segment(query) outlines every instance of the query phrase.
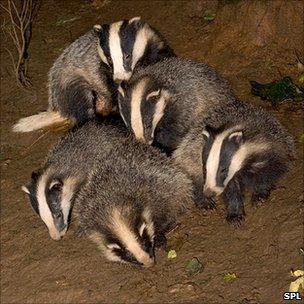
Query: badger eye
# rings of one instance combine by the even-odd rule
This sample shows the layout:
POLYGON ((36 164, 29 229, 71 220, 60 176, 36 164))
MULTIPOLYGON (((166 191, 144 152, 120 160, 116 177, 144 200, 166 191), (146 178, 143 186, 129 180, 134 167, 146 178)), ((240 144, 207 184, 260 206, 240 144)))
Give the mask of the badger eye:
POLYGON ((225 175, 227 173, 228 169, 226 168, 221 168, 220 173, 221 175, 225 175))
POLYGON ((127 53, 124 54, 124 59, 126 60, 130 60, 131 59, 131 55, 127 53))
POLYGON ((63 217, 63 215, 61 211, 58 211, 54 213, 54 218, 58 219, 63 217))

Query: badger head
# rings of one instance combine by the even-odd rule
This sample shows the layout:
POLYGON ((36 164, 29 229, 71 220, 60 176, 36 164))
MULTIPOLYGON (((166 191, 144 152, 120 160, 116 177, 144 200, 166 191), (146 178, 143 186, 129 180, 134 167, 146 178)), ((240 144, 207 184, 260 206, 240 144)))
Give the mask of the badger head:
POLYGON ((34 171, 32 174, 31 181, 27 186, 23 186, 22 190, 28 194, 32 208, 41 218, 47 227, 50 235, 53 240, 58 240, 65 234, 67 230, 71 204, 76 188, 76 179, 69 177, 65 178, 61 176, 57 176, 53 174, 48 170, 43 172, 39 171, 34 171))
POLYGON ((253 142, 248 140, 244 137, 244 133, 241 126, 236 126, 231 128, 223 127, 215 129, 209 126, 206 126, 203 132, 204 141, 202 155, 202 161, 204 180, 203 192, 208 197, 222 194, 229 182, 238 174, 242 171, 244 171, 247 177, 254 174, 265 167, 267 160, 263 159, 263 152, 268 149, 268 144, 264 142, 258 141, 253 142))
POLYGON ((156 129, 164 115, 166 106, 170 98, 170 94, 168 90, 157 83, 157 81, 148 77, 143 77, 133 82, 128 83, 122 82, 118 89, 118 104, 120 113, 126 125, 135 135, 136 139, 145 143, 151 145, 153 141, 156 129))
POLYGON ((95 25, 93 29, 97 32, 99 39, 98 46, 97 46, 99 55, 101 59, 112 71, 114 81, 119 82, 130 78, 134 69, 138 66, 145 66, 154 62, 160 61, 164 58, 171 56, 172 51, 164 42, 156 32, 145 22, 139 17, 135 17, 129 20, 124 20, 107 25, 95 25))
POLYGON ((150 267, 154 265, 154 227, 152 217, 150 212, 147 208, 142 211, 135 211, 134 208, 125 207, 121 208, 114 208, 110 213, 102 226, 95 227, 89 234, 89 236, 99 247, 103 252, 107 259, 111 261, 125 263, 139 266, 150 267))

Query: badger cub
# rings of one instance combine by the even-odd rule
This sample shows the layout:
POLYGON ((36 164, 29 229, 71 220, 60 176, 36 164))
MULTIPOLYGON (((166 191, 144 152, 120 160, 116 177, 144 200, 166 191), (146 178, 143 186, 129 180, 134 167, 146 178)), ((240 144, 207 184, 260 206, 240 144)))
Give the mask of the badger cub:
POLYGON ((64 51, 56 60, 49 72, 48 86, 49 90, 48 110, 35 115, 20 119, 18 123, 12 127, 15 132, 30 132, 54 124, 69 121, 77 125, 92 119, 97 115, 105 116, 117 111, 116 96, 116 82, 129 79, 134 69, 140 66, 145 66, 175 55, 173 51, 167 44, 164 38, 154 29, 138 17, 127 20, 120 21, 107 25, 95 25, 93 29, 77 39, 69 46, 64 51))
POLYGON ((74 209, 78 222, 80 234, 86 235, 94 241, 103 252, 106 258, 112 261, 127 263, 148 267, 154 265, 154 249, 164 241, 166 233, 176 225, 178 217, 192 202, 192 189, 191 180, 164 155, 158 149, 140 144, 131 135, 125 142, 119 133, 115 139, 116 146, 112 144, 113 137, 106 134, 104 140, 104 144, 100 146, 100 150, 108 150, 98 160, 93 171, 90 175, 86 184, 81 190, 75 201, 74 209))
MULTIPOLYGON (((41 218, 47 227, 51 238, 58 241, 66 232, 68 227, 70 212, 74 200, 79 190, 85 182, 88 174, 92 169, 95 162, 100 152, 100 146, 104 145, 104 140, 105 132, 109 132, 108 137, 120 133, 124 134, 125 132, 123 123, 118 123, 118 127, 105 128, 106 123, 112 125, 111 121, 101 123, 89 122, 83 125, 83 127, 71 129, 68 134, 61 139, 50 151, 44 163, 39 170, 33 172, 31 180, 27 185, 21 188, 28 194, 32 206, 34 210, 41 218)), ((111 148, 111 142, 105 146, 111 148)), ((105 148, 102 153, 107 153, 105 148)))
POLYGON ((210 110, 202 122, 189 132, 173 155, 174 160, 189 174, 195 182, 197 193, 200 197, 202 206, 206 206, 212 197, 220 195, 227 206, 227 220, 240 222, 244 217, 243 194, 246 186, 252 190, 251 200, 253 204, 267 199, 277 180, 287 171, 293 156, 294 149, 292 137, 278 121, 263 109, 243 102, 236 101, 224 107, 220 106, 210 110))
POLYGON ((119 109, 127 127, 132 131, 137 139, 148 144, 153 144, 163 147, 168 150, 174 150, 193 124, 196 121, 212 107, 229 102, 233 98, 233 94, 227 81, 221 78, 214 69, 205 64, 183 59, 175 58, 170 58, 135 72, 129 82, 122 82, 118 90, 119 109))

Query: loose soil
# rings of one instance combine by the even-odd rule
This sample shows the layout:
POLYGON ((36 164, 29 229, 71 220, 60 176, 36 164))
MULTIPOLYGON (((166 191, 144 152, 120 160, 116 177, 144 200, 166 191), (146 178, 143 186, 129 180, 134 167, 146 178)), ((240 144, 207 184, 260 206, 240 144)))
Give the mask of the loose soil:
POLYGON ((278 110, 272 110, 268 104, 251 95, 249 80, 271 81, 287 74, 294 78, 298 77, 294 49, 300 51, 303 40, 303 2, 299 1, 97 1, 66 1, 44 0, 35 24, 30 50, 30 74, 33 84, 32 90, 28 91, 18 88, 14 79, 10 59, 4 48, 13 49, 9 37, 1 33, 1 253, 1 303, 191 303, 279 303, 292 280, 289 273, 290 269, 303 269, 303 256, 300 252, 303 242, 303 145, 298 140, 303 131, 303 114, 300 104, 287 103, 278 110), (256 209, 246 204, 247 220, 238 228, 227 224, 224 219, 226 211, 219 202, 215 211, 205 212, 195 209, 182 219, 179 228, 169 235, 167 246, 177 251, 176 259, 168 259, 164 248, 157 251, 157 265, 150 269, 133 268, 107 262, 90 240, 74 236, 75 223, 60 242, 51 241, 44 225, 31 209, 27 197, 19 188, 29 180, 30 173, 38 167, 49 149, 58 140, 59 134, 50 132, 35 143, 42 133, 24 134, 11 134, 10 127, 18 119, 45 109, 47 104, 46 75, 54 60, 66 46, 96 23, 106 23, 139 15, 160 30, 180 56, 207 62, 229 79, 238 97, 250 102, 265 106, 284 124, 296 140, 296 157, 293 168, 280 182, 267 201, 256 209), (197 257, 205 268, 195 276, 187 276, 185 265, 193 257, 197 257), (216 19, 208 24, 203 20, 204 10, 216 8, 216 19), (228 282, 223 279, 226 272, 236 273, 236 279, 228 282))

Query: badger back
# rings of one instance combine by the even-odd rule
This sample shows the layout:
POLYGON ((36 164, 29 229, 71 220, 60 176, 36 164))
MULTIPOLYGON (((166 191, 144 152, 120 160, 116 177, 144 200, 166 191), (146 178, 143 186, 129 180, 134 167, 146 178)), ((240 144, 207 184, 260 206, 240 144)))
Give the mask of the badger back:
POLYGON ((98 49, 101 60, 113 71, 113 79, 118 82, 124 80, 128 80, 131 76, 134 69, 141 66, 146 66, 162 60, 169 57, 175 56, 173 50, 171 49, 162 35, 139 17, 136 17, 129 20, 124 20, 107 25, 95 25, 94 29, 99 35, 100 42, 98 46, 98 49))
POLYGON ((98 42, 98 36, 93 29, 77 39, 69 46, 62 53, 56 60, 49 72, 49 78, 48 82, 49 92, 49 111, 59 111, 62 116, 67 117, 73 120, 77 123, 82 123, 87 120, 94 118, 96 114, 107 115, 115 108, 115 84, 113 83, 110 71, 107 67, 101 65, 101 60, 98 54, 97 46, 98 42))

